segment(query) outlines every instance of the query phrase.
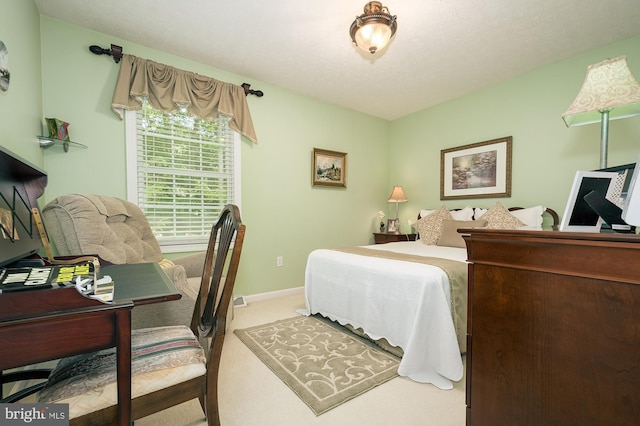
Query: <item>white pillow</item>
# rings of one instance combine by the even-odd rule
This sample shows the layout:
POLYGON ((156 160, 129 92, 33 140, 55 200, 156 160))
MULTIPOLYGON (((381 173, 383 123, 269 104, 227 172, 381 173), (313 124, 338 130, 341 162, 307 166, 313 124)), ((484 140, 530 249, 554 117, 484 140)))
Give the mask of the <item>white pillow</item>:
POLYGON ((546 209, 542 206, 534 206, 536 207, 527 208, 518 210, 510 211, 511 214, 516 217, 528 227, 541 227, 543 222, 543 214, 546 209))
POLYGON ((473 208, 467 206, 462 209, 458 210, 454 210, 450 211, 451 214, 454 219, 454 220, 461 221, 466 221, 473 220, 473 208))
POLYGON ((475 208, 474 211, 474 219, 476 220, 478 219, 489 210, 487 209, 479 208, 475 208))
MULTIPOLYGON (((462 209, 458 210, 449 210, 450 213, 454 220, 459 221, 466 221, 473 220, 473 212, 474 214, 473 208, 467 206, 462 209)), ((436 210, 420 210, 420 217, 424 217, 434 212, 436 210)))

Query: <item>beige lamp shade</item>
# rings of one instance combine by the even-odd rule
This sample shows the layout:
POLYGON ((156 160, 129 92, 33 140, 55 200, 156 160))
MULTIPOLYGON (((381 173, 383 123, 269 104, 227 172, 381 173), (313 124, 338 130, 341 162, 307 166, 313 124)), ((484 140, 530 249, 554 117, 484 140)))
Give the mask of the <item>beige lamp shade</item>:
POLYGON ((407 202, 408 200, 405 194, 404 193, 402 186, 394 186, 391 194, 389 197, 388 202, 395 202, 399 203, 403 202, 407 202))
POLYGON ((633 76, 628 66, 626 55, 607 60, 589 66, 584 82, 578 94, 572 104, 562 116, 565 123, 568 127, 602 122, 601 111, 609 111, 609 120, 631 117, 640 114, 640 85, 633 76))
POLYGON ((600 168, 607 168, 608 144, 608 131, 609 121, 612 120, 640 115, 640 86, 631 73, 627 65, 626 56, 621 56, 589 66, 582 86, 577 96, 569 108, 562 116, 567 127, 582 125, 601 122, 600 168))

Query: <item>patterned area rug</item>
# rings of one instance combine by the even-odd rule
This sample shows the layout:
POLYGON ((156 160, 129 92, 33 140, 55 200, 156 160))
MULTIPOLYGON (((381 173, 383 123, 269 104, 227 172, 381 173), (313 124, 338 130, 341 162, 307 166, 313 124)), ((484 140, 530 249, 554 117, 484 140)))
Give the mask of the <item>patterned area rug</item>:
POLYGON ((382 350, 371 343, 322 318, 299 316, 245 329, 239 329, 234 331, 241 341, 308 405, 315 414, 319 415, 397 376, 399 358, 382 350))

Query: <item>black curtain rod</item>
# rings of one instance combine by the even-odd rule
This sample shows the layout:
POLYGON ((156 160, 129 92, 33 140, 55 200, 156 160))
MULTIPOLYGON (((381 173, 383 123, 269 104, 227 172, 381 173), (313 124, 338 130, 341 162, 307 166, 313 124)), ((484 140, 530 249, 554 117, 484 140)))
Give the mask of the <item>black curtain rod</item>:
POLYGON ((122 47, 117 45, 111 44, 111 49, 102 48, 96 45, 92 45, 88 48, 91 52, 97 55, 101 55, 105 54, 113 57, 115 63, 119 63, 119 62, 122 57, 122 47))
POLYGON ((254 90, 250 89, 250 84, 246 83, 242 83, 241 87, 243 87, 245 94, 245 96, 250 95, 248 94, 254 95, 258 97, 261 97, 265 94, 260 90, 254 90))
MULTIPOLYGON (((107 49, 96 45, 92 45, 88 48, 91 52, 97 55, 104 55, 112 56, 115 63, 119 63, 122 56, 122 47, 117 45, 111 44, 111 49, 107 49)), ((243 88, 246 96, 250 94, 261 98, 264 94, 261 90, 254 90, 250 89, 250 84, 246 83, 242 83, 241 87, 243 88)))

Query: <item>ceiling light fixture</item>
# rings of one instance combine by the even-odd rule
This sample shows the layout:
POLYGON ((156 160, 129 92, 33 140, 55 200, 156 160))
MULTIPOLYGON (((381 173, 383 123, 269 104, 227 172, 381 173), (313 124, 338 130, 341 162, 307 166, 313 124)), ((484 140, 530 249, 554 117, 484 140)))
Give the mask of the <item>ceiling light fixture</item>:
POLYGON ((364 7, 364 14, 357 17, 351 25, 350 30, 350 35, 352 40, 355 45, 364 51, 373 54, 382 49, 386 46, 395 33, 397 28, 396 15, 392 16, 387 8, 377 1, 370 1, 364 7))

